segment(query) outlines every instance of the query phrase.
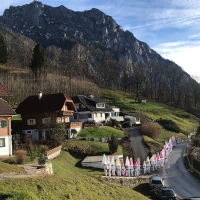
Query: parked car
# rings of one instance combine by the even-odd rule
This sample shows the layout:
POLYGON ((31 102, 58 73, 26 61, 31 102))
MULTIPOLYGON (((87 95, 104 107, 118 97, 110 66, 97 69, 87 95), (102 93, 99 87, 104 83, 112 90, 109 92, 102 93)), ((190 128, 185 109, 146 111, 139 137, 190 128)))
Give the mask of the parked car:
POLYGON ((151 197, 151 199, 158 200, 177 200, 176 194, 175 193, 171 188, 167 187, 157 187, 159 188, 154 188, 154 189, 150 191, 151 197))
POLYGON ((161 187, 164 186, 164 180, 161 176, 155 175, 154 175, 150 177, 149 185, 150 189, 153 189, 157 187, 161 187))

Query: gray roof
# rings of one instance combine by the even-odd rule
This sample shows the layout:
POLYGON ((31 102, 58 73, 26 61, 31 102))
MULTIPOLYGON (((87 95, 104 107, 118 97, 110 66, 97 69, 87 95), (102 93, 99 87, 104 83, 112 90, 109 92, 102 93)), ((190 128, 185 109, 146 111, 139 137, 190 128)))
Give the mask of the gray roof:
POLYGON ((86 108, 77 109, 78 113, 80 111, 95 111, 99 112, 98 111, 110 112, 112 111, 112 107, 111 109, 108 105, 107 106, 105 102, 98 98, 94 97, 88 97, 84 95, 77 95, 72 99, 74 103, 78 103, 83 104, 86 108), (97 108, 96 105, 98 103, 104 103, 105 105, 105 107, 103 108, 97 108))

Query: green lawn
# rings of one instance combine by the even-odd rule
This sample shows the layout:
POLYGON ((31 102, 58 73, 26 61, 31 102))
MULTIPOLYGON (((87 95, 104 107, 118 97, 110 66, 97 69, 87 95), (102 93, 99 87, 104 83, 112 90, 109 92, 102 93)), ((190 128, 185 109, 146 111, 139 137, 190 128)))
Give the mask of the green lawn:
MULTIPOLYGON (((103 170, 94 169, 88 168, 80 168, 79 160, 70 155, 68 152, 62 151, 60 155, 54 159, 47 161, 52 163, 53 167, 54 175, 43 176, 41 177, 17 179, 1 180, 0 183, 0 197, 8 197, 13 200, 39 200, 46 199, 50 200, 67 199, 72 199, 91 200, 95 199, 104 200, 114 200, 118 199, 122 200, 129 199, 138 199, 145 200, 149 199, 149 198, 141 194, 141 189, 137 193, 137 190, 130 189, 119 185, 108 184, 102 178, 103 170)), ((2 162, 0 162, 1 167, 2 162)))
POLYGON ((160 118, 165 119, 169 119, 175 122, 180 127, 182 131, 188 133, 196 131, 199 124, 199 118, 198 118, 193 115, 188 113, 181 109, 170 106, 157 102, 150 100, 147 99, 147 103, 143 104, 135 102, 135 96, 132 94, 121 91, 116 90, 112 90, 108 88, 102 87, 101 89, 103 98, 111 107, 112 105, 114 97, 116 100, 116 106, 120 108, 120 110, 124 113, 136 113, 147 116, 155 120, 160 118))
POLYGON ((108 138, 112 136, 110 135, 113 135, 117 137, 124 137, 125 135, 124 136, 124 131, 114 128, 107 126, 100 127, 102 126, 98 127, 88 127, 83 129, 78 135, 78 137, 95 138, 108 138))

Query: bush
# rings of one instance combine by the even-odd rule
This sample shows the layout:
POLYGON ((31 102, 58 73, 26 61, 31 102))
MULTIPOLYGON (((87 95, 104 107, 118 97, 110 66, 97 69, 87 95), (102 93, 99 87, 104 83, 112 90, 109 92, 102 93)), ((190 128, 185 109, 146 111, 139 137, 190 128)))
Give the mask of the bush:
POLYGON ((29 149, 28 154, 30 157, 31 162, 32 161, 35 160, 38 155, 38 151, 37 147, 34 146, 30 146, 29 149))
POLYGON ((158 127, 154 124, 149 122, 150 123, 146 123, 141 126, 141 132, 142 134, 147 136, 153 139, 159 138, 158 137, 160 133, 160 131, 158 127))
POLYGON ((109 150, 111 154, 112 154, 118 151, 118 142, 117 138, 113 135, 111 135, 111 141, 110 139, 108 146, 109 144, 109 150))
POLYGON ((160 119, 159 121, 158 119, 158 123, 164 128, 169 131, 176 132, 176 133, 180 133, 181 131, 181 130, 176 123, 171 120, 164 119, 160 119))
POLYGON ((19 150, 15 152, 15 157, 17 164, 23 164, 27 155, 27 151, 25 150, 19 150))

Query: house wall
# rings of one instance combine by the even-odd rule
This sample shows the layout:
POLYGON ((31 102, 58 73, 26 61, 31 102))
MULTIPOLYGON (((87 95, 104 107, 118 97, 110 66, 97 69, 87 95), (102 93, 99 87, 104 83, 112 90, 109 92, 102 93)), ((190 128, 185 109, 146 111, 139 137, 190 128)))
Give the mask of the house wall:
MULTIPOLYGON (((27 135, 30 135, 32 139, 32 140, 36 141, 40 139, 47 139, 46 136, 46 131, 48 131, 52 128, 50 127, 49 127, 47 123, 45 124, 43 119, 51 119, 51 118, 55 119, 56 123, 62 123, 60 122, 67 123, 69 122, 69 116, 64 114, 66 113, 64 112, 60 112, 57 117, 56 113, 51 113, 53 112, 46 113, 46 112, 44 113, 39 113, 30 115, 26 114, 27 115, 22 115, 22 132, 27 135), (30 125, 29 123, 28 125, 28 120, 31 120, 29 119, 33 119, 35 120, 35 124, 30 125)), ((67 109, 67 107, 63 107, 63 109, 67 109)), ((71 116, 71 112, 69 112, 70 114, 71 116)))
POLYGON ((0 120, 6 120, 7 122, 7 127, 0 128, 0 136, 4 136, 11 135, 11 117, 0 117, 0 120))
POLYGON ((0 138, 5 138, 5 147, 0 147, 0 156, 11 156, 12 154, 12 135, 8 135, 10 136, 0 136, 0 138))
POLYGON ((95 122, 98 123, 105 121, 105 113, 103 112, 99 113, 101 112, 95 112, 97 113, 92 113, 92 116, 95 122))

